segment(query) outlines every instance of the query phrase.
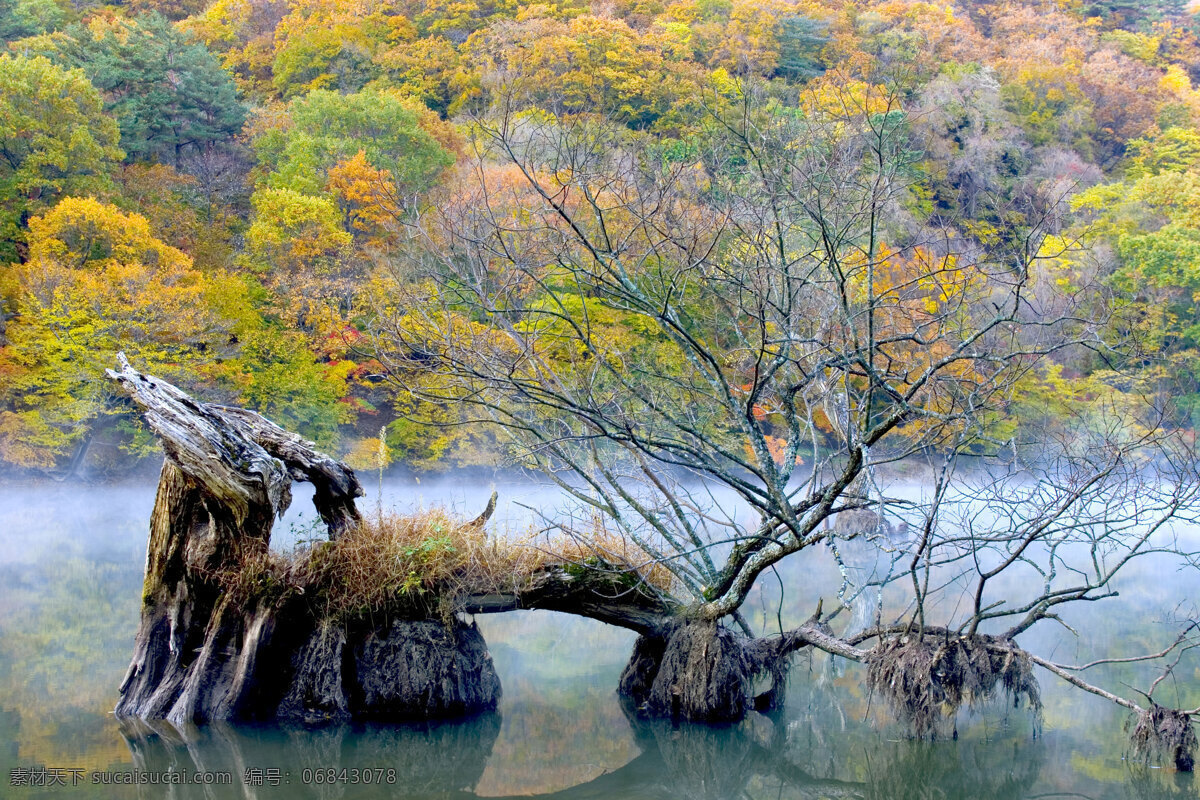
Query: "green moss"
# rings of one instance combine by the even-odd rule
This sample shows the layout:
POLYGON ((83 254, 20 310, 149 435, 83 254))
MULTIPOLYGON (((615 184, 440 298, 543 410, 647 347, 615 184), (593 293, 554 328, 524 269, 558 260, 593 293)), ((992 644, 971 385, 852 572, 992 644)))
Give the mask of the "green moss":
POLYGON ((597 556, 590 556, 578 561, 569 561, 563 564, 561 568, 565 573, 578 581, 583 581, 601 591, 610 593, 616 590, 642 590, 646 582, 644 577, 637 572, 611 563, 597 556))

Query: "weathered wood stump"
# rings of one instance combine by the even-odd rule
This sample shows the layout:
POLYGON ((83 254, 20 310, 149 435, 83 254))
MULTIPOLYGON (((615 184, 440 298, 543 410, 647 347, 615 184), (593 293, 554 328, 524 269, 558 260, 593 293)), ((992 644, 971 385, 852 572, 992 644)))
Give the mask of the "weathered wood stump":
POLYGON ((781 707, 790 655, 804 641, 786 638, 753 639, 710 621, 692 620, 663 626, 659 632, 640 636, 620 680, 619 692, 648 715, 709 722, 731 722, 741 720, 749 710, 771 711, 781 707), (756 697, 752 689, 759 678, 769 679, 768 689, 756 697))
POLYGON ((141 618, 131 663, 120 689, 117 716, 169 720, 177 724, 239 719, 339 720, 359 717, 393 719, 444 717, 495 709, 501 687, 479 630, 452 616, 446 619, 356 621, 324 619, 299 596, 283 603, 234 597, 222 579, 268 553, 272 524, 290 505, 292 480, 307 480, 315 486, 314 503, 333 540, 360 521, 354 500, 364 492, 351 469, 254 412, 198 402, 172 385, 134 370, 122 356, 119 370, 107 373, 126 389, 162 442, 166 455, 150 524, 141 618))

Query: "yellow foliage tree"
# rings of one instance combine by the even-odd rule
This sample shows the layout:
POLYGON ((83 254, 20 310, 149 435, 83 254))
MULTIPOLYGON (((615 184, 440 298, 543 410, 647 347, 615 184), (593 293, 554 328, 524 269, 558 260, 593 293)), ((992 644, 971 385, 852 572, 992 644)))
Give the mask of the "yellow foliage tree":
POLYGON ((320 271, 336 259, 342 249, 350 245, 352 237, 340 227, 337 207, 327 198, 309 195, 286 188, 265 188, 255 192, 253 199, 255 218, 247 233, 248 252, 261 266, 291 276, 320 271))
MULTIPOLYGON (((49 467, 74 444, 86 441, 98 417, 113 410, 103 370, 113 364, 120 349, 155 373, 177 380, 190 374, 189 364, 202 357, 213 322, 203 301, 205 282, 187 255, 155 238, 146 219, 91 198, 68 198, 43 215, 30 220, 30 259, 17 267, 16 316, 7 327, 8 345, 0 353, 0 370, 9 378, 0 392, 0 457, 21 465, 49 467)), ((76 454, 79 459, 86 447, 80 446, 76 454)))
POLYGON ((343 225, 349 230, 369 234, 378 235, 384 231, 384 226, 401 213, 395 198, 395 188, 388 170, 375 168, 368 161, 364 151, 359 150, 355 155, 338 163, 328 171, 327 187, 336 199, 343 214, 343 225))

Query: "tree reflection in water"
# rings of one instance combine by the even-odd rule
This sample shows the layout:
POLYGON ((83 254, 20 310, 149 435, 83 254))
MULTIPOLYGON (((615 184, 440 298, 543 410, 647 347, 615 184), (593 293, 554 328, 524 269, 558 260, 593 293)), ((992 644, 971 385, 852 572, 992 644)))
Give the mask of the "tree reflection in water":
MULTIPOLYGON (((499 714, 489 714, 464 721, 406 725, 338 725, 316 728, 218 724, 180 729, 165 721, 121 720, 121 732, 133 754, 133 769, 151 772, 180 771, 229 771, 244 797, 334 798, 399 797, 472 797, 500 731, 499 714), (281 771, 281 786, 240 786, 248 769, 281 771), (358 785, 324 776, 344 770, 372 770, 375 777, 370 783, 360 779, 358 785), (379 770, 394 770, 394 782, 380 787, 379 770)), ((173 798, 208 798, 233 794, 228 788, 180 786, 173 798)), ((159 797, 162 787, 147 787, 145 797, 159 797)))
MULTIPOLYGON (((584 783, 553 793, 520 796, 569 800, 708 800, 859 797, 863 800, 906 800, 986 798, 993 800, 1086 796, 1055 792, 1053 774, 1041 774, 1056 751, 1021 735, 1005 741, 890 741, 876 737, 838 745, 835 731, 815 732, 812 718, 786 720, 758 717, 736 726, 706 726, 642 719, 631 709, 627 714, 640 754, 624 765, 584 783)), ((236 788, 181 786, 172 795, 180 800, 227 797, 235 793, 251 800, 274 797, 301 798, 473 798, 501 729, 498 713, 462 721, 423 725, 304 728, 216 725, 181 730, 167 723, 125 722, 121 729, 138 770, 230 771, 236 788), (356 769, 395 769, 395 783, 389 786, 305 782, 304 770, 356 769), (282 770, 290 783, 276 787, 239 786, 247 768, 282 770)), ((1191 778, 1132 768, 1125 789, 1141 800, 1167 800, 1196 796, 1191 778)), ((160 797, 162 787, 144 787, 142 797, 160 797)))

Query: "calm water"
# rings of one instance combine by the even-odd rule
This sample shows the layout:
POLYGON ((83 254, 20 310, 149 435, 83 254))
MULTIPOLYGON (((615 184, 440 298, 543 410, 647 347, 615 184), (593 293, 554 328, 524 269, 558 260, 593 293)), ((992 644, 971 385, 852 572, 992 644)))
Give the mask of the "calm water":
MULTIPOLYGON (((1029 714, 997 703, 962 717, 959 741, 907 741, 863 688, 861 667, 801 657, 795 665, 786 713, 726 727, 675 725, 627 715, 613 689, 632 645, 632 635, 591 621, 547 612, 521 612, 479 618, 505 689, 499 713, 474 720, 422 726, 351 726, 314 729, 220 725, 188 730, 118 723, 109 713, 129 656, 137 620, 145 536, 154 487, 0 488, 0 797, 227 798, 505 797, 530 795, 583 798, 1191 798, 1200 797, 1200 780, 1124 760, 1126 714, 1041 674, 1047 708, 1039 737, 1029 714), (228 785, 129 786, 94 783, 137 771, 230 781, 228 785), (19 784, 57 779, 67 786, 31 787, 19 784)), ((1067 619, 1082 635, 1048 629, 1025 646, 1063 660, 1086 659, 1116 638, 1149 649, 1173 638, 1172 618, 1195 611, 1196 579, 1148 562, 1123 580, 1121 606, 1090 605, 1067 619)), ((763 587, 757 622, 796 621, 809 614, 818 595, 832 595, 831 575, 808 569, 783 576, 789 589, 781 608, 777 588, 763 587)), ((492 488, 474 480, 463 484, 387 484, 382 503, 406 507, 446 503, 474 517, 492 488)), ((553 508, 554 492, 537 486, 502 486, 500 520, 519 527, 531 508, 553 508)), ((274 536, 281 547, 311 535, 311 508, 301 493, 274 536)), ((1200 670, 1188 667, 1165 690, 1163 699, 1200 705, 1200 670)), ((1145 676, 1130 670, 1111 677, 1141 684, 1145 676)))

